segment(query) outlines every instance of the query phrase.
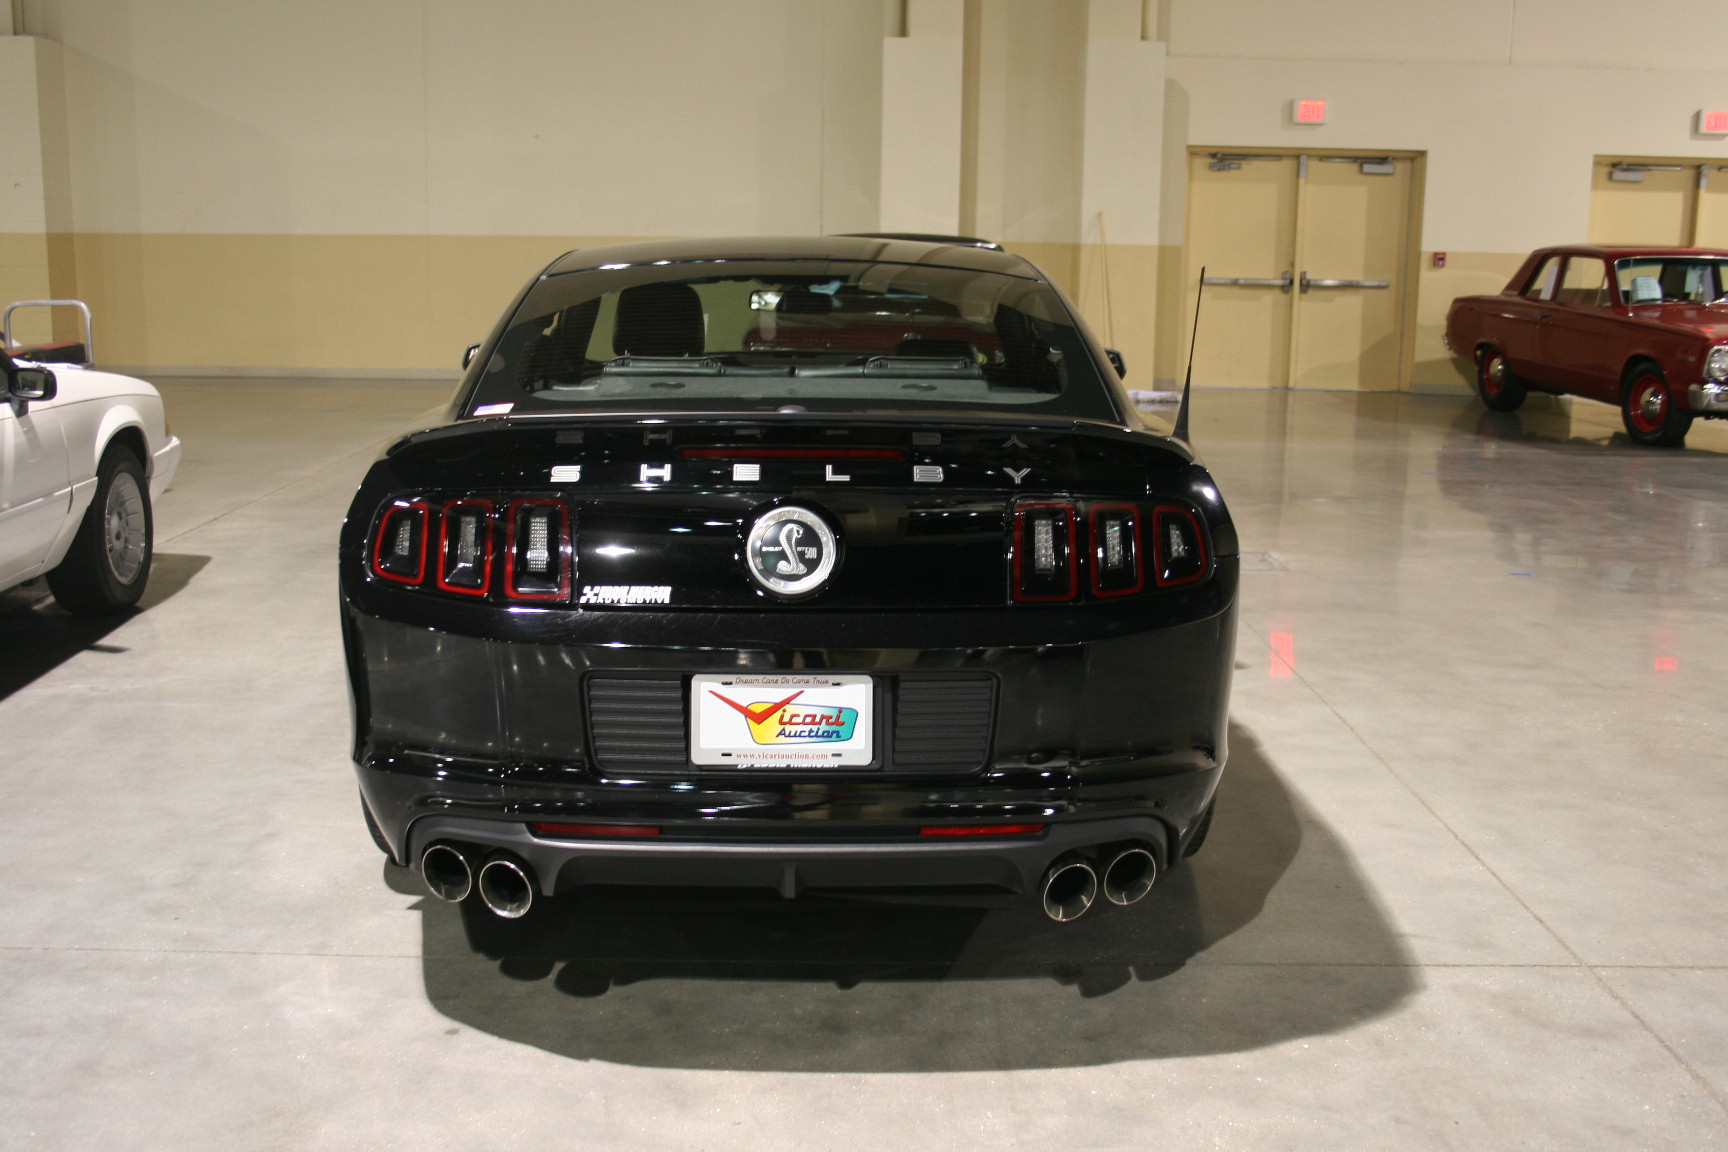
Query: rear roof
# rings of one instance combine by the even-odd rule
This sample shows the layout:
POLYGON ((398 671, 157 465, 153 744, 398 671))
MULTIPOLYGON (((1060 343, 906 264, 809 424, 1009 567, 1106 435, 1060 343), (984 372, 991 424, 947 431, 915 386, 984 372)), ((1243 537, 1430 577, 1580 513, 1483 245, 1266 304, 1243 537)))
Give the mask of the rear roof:
POLYGON ((971 244, 879 237, 830 236, 826 237, 731 237, 666 240, 602 246, 575 250, 559 258, 545 271, 548 276, 612 265, 728 260, 753 261, 826 260, 920 264, 999 273, 1048 282, 1037 268, 1017 255, 971 244))
POLYGON ((1609 260, 1629 257, 1652 256, 1700 256, 1728 258, 1728 250, 1673 246, 1635 245, 1622 245, 1610 246, 1584 244, 1580 245, 1557 245, 1539 250, 1545 253, 1560 252, 1597 256, 1609 260))

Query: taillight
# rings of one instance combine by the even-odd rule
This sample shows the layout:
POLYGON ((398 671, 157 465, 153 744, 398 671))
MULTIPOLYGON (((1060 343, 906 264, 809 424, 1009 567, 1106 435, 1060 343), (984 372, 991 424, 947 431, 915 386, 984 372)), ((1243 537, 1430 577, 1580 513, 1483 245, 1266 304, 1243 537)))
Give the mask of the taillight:
POLYGON ((532 600, 568 600, 571 590, 571 553, 568 514, 562 502, 542 497, 511 501, 507 510, 506 593, 510 598, 532 600))
POLYGON ((1138 510, 1134 505, 1118 503, 1093 503, 1088 512, 1091 541, 1091 580, 1093 593, 1103 598, 1140 592, 1144 585, 1141 530, 1138 510))
POLYGON ((485 595, 490 581, 493 552, 493 506, 488 500, 460 499, 444 503, 439 532, 437 586, 442 590, 473 595, 485 595))
POLYGON ((1206 574, 1208 563, 1200 520, 1192 511, 1180 507, 1160 506, 1153 511, 1154 563, 1155 580, 1158 586, 1165 587, 1187 584, 1200 579, 1206 574))
POLYGON ((1023 502, 1015 508, 1013 547, 1013 599, 1022 602, 1073 600, 1078 591, 1076 546, 1077 516, 1073 504, 1065 502, 1023 502))
POLYGON ((426 564, 426 541, 430 507, 422 501, 396 503, 387 508, 380 520, 372 554, 372 567, 375 574, 385 579, 407 584, 418 584, 424 579, 426 564))

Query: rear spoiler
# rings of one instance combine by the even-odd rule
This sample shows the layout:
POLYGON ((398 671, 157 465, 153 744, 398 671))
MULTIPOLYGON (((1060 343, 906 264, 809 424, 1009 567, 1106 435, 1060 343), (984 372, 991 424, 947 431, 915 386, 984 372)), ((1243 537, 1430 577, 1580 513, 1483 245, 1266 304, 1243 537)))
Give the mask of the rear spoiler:
POLYGON ((996 251, 1005 251, 999 243, 981 238, 935 234, 911 233, 859 233, 837 234, 842 237, 897 240, 973 247, 996 251))

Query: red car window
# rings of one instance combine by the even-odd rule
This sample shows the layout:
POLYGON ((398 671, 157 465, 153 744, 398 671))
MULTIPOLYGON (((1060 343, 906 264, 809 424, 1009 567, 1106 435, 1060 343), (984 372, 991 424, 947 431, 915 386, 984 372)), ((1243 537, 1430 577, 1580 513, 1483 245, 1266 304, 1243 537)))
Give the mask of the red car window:
POLYGON ((1610 302, 1607 281, 1607 270, 1604 261, 1598 258, 1573 255, 1568 258, 1556 297, 1560 303, 1585 307, 1606 307, 1610 302))
POLYGON ((1551 256, 1543 262, 1521 294, 1526 298, 1537 300, 1552 300, 1561 263, 1561 256, 1551 256))

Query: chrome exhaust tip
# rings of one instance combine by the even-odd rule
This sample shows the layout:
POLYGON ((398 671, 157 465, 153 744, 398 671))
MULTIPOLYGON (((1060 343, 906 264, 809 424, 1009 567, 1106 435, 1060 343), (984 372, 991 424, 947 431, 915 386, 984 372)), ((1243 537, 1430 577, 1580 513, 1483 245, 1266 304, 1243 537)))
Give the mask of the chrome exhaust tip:
POLYGON ((1099 887, 1097 873, 1089 862, 1078 856, 1063 857, 1052 864, 1045 877, 1042 887, 1042 907, 1048 917, 1059 922, 1067 922, 1078 918, 1086 913, 1095 901, 1099 887))
POLYGON ((441 900, 453 903, 464 901, 473 890, 474 876, 467 859, 460 851, 447 844, 434 844, 424 851, 420 864, 421 876, 431 894, 441 900))
POLYGON ((516 919, 525 915, 532 905, 534 889, 533 879, 528 866, 507 857, 496 856, 486 862, 479 871, 477 885, 480 896, 488 909, 501 918, 516 919))
POLYGON ((1104 867, 1102 881, 1103 894, 1111 903, 1121 906, 1131 905, 1148 894, 1158 878, 1158 868, 1155 856, 1145 848, 1130 847, 1115 854, 1104 867))

